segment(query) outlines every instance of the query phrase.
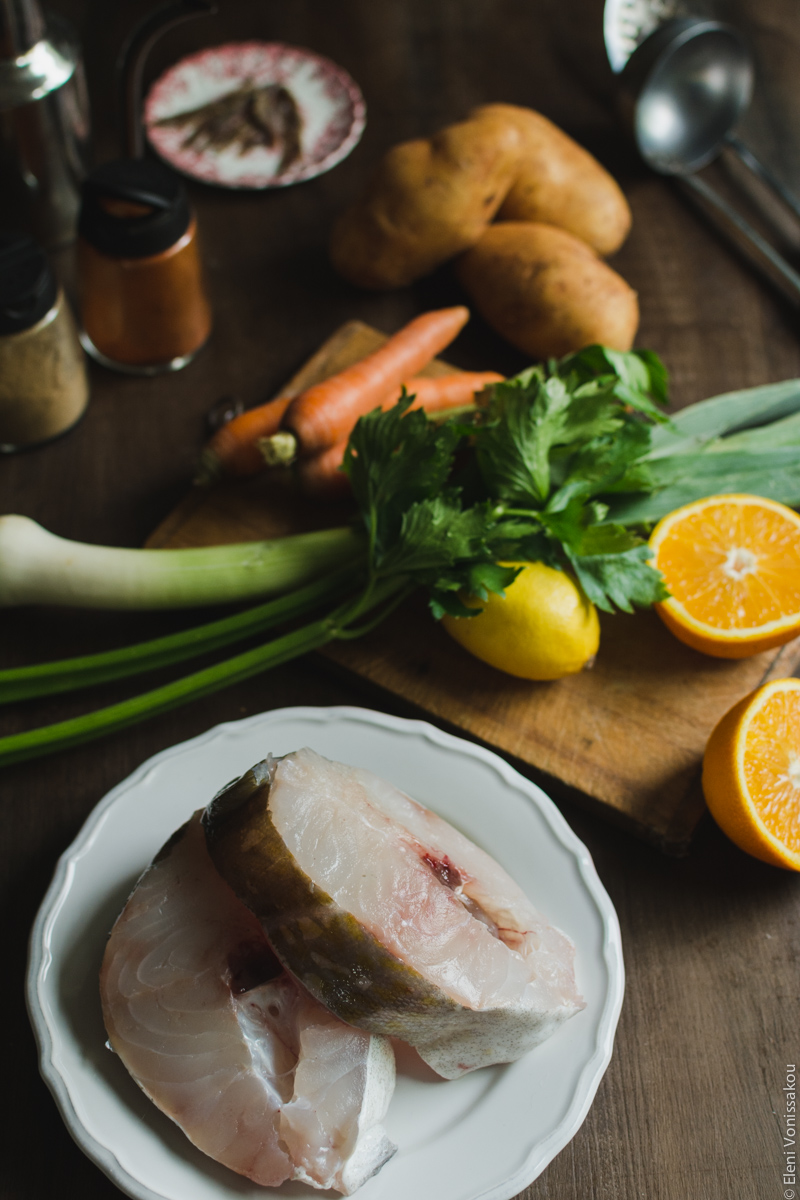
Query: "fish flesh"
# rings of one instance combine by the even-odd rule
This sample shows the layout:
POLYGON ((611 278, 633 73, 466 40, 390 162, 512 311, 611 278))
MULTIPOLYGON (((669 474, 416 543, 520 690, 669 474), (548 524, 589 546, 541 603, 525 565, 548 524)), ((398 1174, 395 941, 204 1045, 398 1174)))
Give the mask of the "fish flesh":
POLYGON ((197 1147, 221 1163, 260 1184, 274 1187, 291 1178, 349 1195, 386 1162, 395 1151, 381 1124, 394 1088, 394 1057, 389 1041, 346 1025, 304 990, 275 959, 258 921, 217 874, 209 857, 197 814, 166 844, 140 880, 111 932, 101 969, 100 986, 104 1019, 111 1045, 144 1092, 179 1125, 197 1147))
POLYGON ((307 748, 278 759, 267 758, 213 800, 203 818, 210 854, 221 875, 261 922, 275 953, 294 976, 339 1018, 372 1032, 408 1041, 437 1073, 449 1079, 486 1065, 516 1060, 585 1006, 574 980, 574 944, 535 909, 525 894, 498 863, 447 822, 371 772, 331 762, 307 748))

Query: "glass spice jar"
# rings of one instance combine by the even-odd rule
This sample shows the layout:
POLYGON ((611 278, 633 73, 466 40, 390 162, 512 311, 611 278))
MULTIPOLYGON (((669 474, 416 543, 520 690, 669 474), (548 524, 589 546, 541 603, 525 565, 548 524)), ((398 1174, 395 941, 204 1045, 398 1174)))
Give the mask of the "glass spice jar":
POLYGON ((0 232, 0 453, 10 453, 45 442, 63 433, 76 423, 85 410, 89 396, 86 365, 73 316, 43 252, 29 235, 15 232, 0 232))
POLYGON ((153 160, 129 159, 104 164, 85 180, 79 225, 78 256, 82 344, 89 354, 104 365, 123 372, 146 375, 183 368, 207 341, 213 322, 203 283, 195 220, 183 184, 173 172, 153 160))

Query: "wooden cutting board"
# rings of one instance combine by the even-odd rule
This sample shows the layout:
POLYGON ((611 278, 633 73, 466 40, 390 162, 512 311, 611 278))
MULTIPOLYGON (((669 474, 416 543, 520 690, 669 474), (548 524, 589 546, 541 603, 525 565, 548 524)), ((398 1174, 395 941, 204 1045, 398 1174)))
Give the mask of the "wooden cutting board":
MULTIPOLYGON (((552 683, 532 683, 511 678, 470 657, 433 622, 422 600, 413 600, 376 631, 359 641, 340 643, 321 651, 330 662, 368 685, 378 698, 390 694, 437 723, 497 749, 554 794, 572 796, 675 854, 685 850, 704 808, 698 777, 705 743, 716 722, 740 698, 769 679, 790 676, 800 662, 800 638, 785 647, 741 661, 716 660, 696 653, 673 638, 653 612, 601 616, 601 648, 593 669, 552 683)), ((152 534, 148 546, 193 546, 256 539, 343 523, 352 511, 348 504, 311 502, 298 495, 289 473, 193 490, 152 534)), ((341 327, 287 384, 280 395, 293 394, 364 356, 385 340, 384 335, 356 320, 341 327)), ((426 373, 440 374, 453 369, 435 362, 426 373)))

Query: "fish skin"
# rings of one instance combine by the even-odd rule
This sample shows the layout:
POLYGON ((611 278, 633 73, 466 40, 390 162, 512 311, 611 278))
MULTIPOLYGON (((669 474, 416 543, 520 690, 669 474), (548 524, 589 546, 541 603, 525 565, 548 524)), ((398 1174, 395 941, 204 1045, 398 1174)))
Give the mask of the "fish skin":
POLYGON ((260 921, 277 956, 306 988, 344 1021, 403 1039, 409 1014, 433 1021, 442 1033, 459 1020, 458 1006, 444 997, 434 997, 426 980, 413 968, 385 950, 383 944, 301 871, 274 825, 269 812, 269 791, 277 764, 273 759, 266 772, 262 763, 213 800, 203 817, 209 851, 217 870, 260 921))
POLYGON ((176 1121, 196 1146, 219 1162, 267 1187, 295 1178, 349 1195, 395 1153, 381 1125, 394 1087, 394 1058, 389 1042, 346 1026, 302 989, 272 955, 260 924, 212 868, 197 813, 162 849, 138 883, 110 935, 99 979, 103 1012, 110 1043, 141 1088, 159 1108, 176 1121), (262 980, 238 995, 232 963, 242 960, 261 972, 262 980))
POLYGON ((268 759, 214 799, 203 818, 209 850, 220 873, 259 918, 278 957, 312 994, 344 1020, 368 1030, 408 1041, 434 1070, 448 1079, 485 1065, 516 1060, 584 1006, 575 986, 572 942, 539 915, 518 887, 494 860, 436 815, 369 772, 334 764, 306 749, 277 760, 268 759), (391 871, 380 873, 375 865, 390 842, 393 855, 391 871), (352 792, 354 817, 340 796, 348 787, 352 792), (309 807, 305 800, 318 787, 318 808, 309 807))

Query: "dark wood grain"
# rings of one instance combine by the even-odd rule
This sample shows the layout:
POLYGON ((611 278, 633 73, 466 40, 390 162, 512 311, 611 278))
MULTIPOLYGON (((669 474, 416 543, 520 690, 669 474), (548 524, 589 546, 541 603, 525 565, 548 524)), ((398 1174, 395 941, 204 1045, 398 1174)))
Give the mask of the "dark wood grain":
MULTIPOLYGON (((325 241, 333 215, 364 179, 384 147, 461 115, 476 101, 503 100, 537 106, 589 145, 616 172, 633 205, 635 230, 613 263, 639 291, 643 315, 639 342, 660 351, 672 372, 673 400, 678 406, 724 390, 800 375, 796 314, 762 285, 668 184, 640 169, 613 117, 554 49, 543 0, 291 0, 221 0, 219 16, 175 28, 152 53, 149 78, 182 54, 213 42, 258 37, 306 44, 342 63, 363 86, 370 113, 364 141, 343 165, 316 181, 274 193, 237 195, 192 184, 215 312, 215 331, 207 350, 181 375, 138 381, 92 368, 92 402, 81 426, 53 445, 0 463, 0 511, 22 511, 67 537, 138 546, 185 494, 204 435, 204 415, 222 394, 234 392, 250 403, 274 393, 335 327, 354 317, 389 331, 423 308, 461 299, 447 267, 412 288, 386 295, 361 293, 342 284, 326 264, 325 241)), ((565 802, 564 813, 589 850, 619 912, 628 972, 627 995, 611 1064, 582 1130, 525 1194, 526 1200, 765 1200, 783 1195, 780 1115, 786 1062, 797 1062, 798 879, 746 858, 706 820, 687 859, 673 861, 565 802)), ((3 1200, 43 1200, 62 1195, 98 1200, 120 1194, 72 1142, 38 1073, 22 995, 27 935, 56 861, 102 795, 155 752, 224 720, 288 704, 364 703, 366 692, 306 660, 99 743, 4 772, 0 781, 6 979, 3 994, 7 1112, 0 1190, 3 1200)), ((755 128, 777 167, 795 161, 800 138, 800 49, 794 0, 738 0, 736 7, 763 30, 762 87, 771 107, 755 128)), ((0 640, 5 664, 29 662, 102 648, 180 627, 186 618, 40 611, 4 613, 0 640)), ((113 64, 126 31, 149 5, 143 0, 60 0, 55 6, 77 18, 83 35, 96 121, 98 162, 118 152, 113 121, 113 64)), ((456 365, 513 371, 525 362, 477 320, 452 349, 456 365)), ((1 716, 4 732, 57 719, 130 694, 130 688, 106 687, 95 696, 28 704, 1 716)), ((580 0, 576 7, 589 24, 600 0, 580 0)), ((408 706, 383 696, 380 705, 404 715, 408 706)))

